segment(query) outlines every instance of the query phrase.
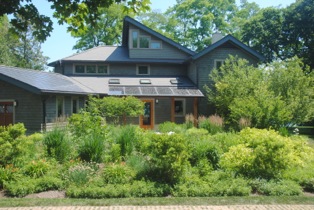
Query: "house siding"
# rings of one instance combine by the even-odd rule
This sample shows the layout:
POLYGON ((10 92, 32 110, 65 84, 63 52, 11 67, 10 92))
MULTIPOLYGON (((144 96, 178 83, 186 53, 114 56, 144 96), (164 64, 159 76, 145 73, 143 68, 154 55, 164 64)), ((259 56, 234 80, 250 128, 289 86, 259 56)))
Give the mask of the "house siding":
POLYGON ((40 130, 40 126, 43 120, 42 100, 41 96, 29 92, 23 89, 17 87, 5 82, 0 81, 0 100, 13 100, 17 102, 17 106, 14 109, 14 123, 24 123, 28 133, 40 130))
MULTIPOLYGON (((148 64, 142 63, 134 64, 126 63, 124 64, 109 64, 109 72, 109 76, 136 76, 137 66, 138 65, 149 65, 150 67, 150 76, 186 76, 187 69, 186 65, 174 64, 148 64)), ((74 74, 73 71, 73 66, 75 66, 71 63, 72 64, 64 64, 65 75, 69 76, 72 75, 85 75, 86 77, 86 74, 74 74)), ((90 75, 93 76, 100 76, 98 75, 90 75)), ((92 63, 95 64, 101 64, 99 63, 92 63)))
POLYGON ((140 36, 148 36, 150 37, 152 41, 161 41, 162 43, 162 49, 144 49, 130 48, 130 45, 129 48, 129 57, 132 58, 144 58, 165 59, 185 59, 189 57, 190 55, 175 47, 169 44, 162 41, 156 37, 153 36, 139 29, 134 26, 130 25, 129 34, 129 42, 131 39, 131 30, 138 30, 140 36))
MULTIPOLYGON (((218 48, 196 60, 195 63, 198 73, 197 84, 198 88, 202 91, 205 96, 206 94, 204 87, 204 86, 209 84, 209 75, 211 71, 214 67, 214 63, 216 59, 220 60, 224 60, 228 58, 229 58, 230 55, 240 57, 238 58, 243 58, 248 60, 250 64, 256 65, 258 63, 258 59, 252 56, 237 48, 218 48)), ((210 106, 207 99, 202 99, 199 104, 200 115, 203 115, 207 116, 209 115, 214 114, 215 110, 211 107, 210 106)))

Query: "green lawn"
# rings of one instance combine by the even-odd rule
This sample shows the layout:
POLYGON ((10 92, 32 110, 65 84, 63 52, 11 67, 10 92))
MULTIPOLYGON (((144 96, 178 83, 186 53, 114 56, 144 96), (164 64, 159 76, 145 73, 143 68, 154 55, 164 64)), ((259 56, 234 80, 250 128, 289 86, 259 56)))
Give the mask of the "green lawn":
POLYGON ((293 204, 314 205, 314 197, 310 196, 290 196, 286 197, 260 196, 250 196, 246 197, 218 197, 176 198, 172 197, 156 198, 138 198, 104 199, 42 199, 38 198, 34 199, 18 198, 8 198, 0 199, 0 207, 37 206, 115 206, 132 205, 136 206, 159 205, 226 205, 265 204, 293 204))

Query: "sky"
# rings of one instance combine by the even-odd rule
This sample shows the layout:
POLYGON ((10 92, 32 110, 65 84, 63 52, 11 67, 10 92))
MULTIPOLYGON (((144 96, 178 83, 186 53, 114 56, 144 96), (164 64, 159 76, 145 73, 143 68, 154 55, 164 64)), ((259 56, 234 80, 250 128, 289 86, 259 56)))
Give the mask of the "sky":
MULTIPOLYGON (((48 63, 70 56, 77 52, 71 48, 76 44, 76 40, 67 33, 66 25, 59 25, 56 19, 53 18, 53 25, 54 29, 49 38, 45 41, 42 45, 43 56, 49 56, 48 63)), ((248 0, 248 2, 256 2, 261 8, 272 6, 278 6, 285 7, 296 1, 294 0, 248 0)), ((163 12, 176 3, 176 0, 151 0, 151 10, 159 10, 163 12)), ((33 2, 36 6, 39 11, 39 13, 44 14, 51 17, 53 12, 50 8, 50 4, 46 1, 40 0, 33 0, 33 2)), ((240 2, 240 0, 235 1, 240 2)))

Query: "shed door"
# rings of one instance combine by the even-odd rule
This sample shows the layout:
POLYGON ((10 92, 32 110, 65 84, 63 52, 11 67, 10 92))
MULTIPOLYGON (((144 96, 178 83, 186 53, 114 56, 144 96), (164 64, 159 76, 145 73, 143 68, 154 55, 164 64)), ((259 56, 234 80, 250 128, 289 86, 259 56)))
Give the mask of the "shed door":
POLYGON ((13 112, 14 106, 13 102, 0 102, 0 126, 8 126, 9 124, 13 124, 13 112))
POLYGON ((140 127, 146 129, 153 129, 154 127, 154 100, 143 100, 144 104, 144 115, 141 115, 140 118, 140 127))

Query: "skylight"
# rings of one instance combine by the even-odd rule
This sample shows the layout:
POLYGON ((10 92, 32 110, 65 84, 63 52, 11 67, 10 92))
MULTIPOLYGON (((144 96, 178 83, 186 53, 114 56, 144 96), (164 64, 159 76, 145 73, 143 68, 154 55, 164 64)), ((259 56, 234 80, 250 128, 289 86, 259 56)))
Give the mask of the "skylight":
POLYGON ((172 84, 182 84, 183 82, 179 79, 171 79, 170 82, 172 84))
POLYGON ((109 79, 109 84, 120 84, 120 79, 109 79))
POLYGON ((140 79, 140 84, 151 84, 151 80, 149 79, 140 79))

